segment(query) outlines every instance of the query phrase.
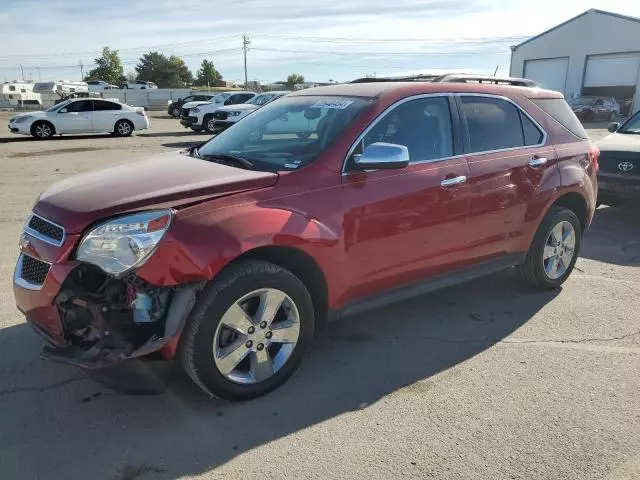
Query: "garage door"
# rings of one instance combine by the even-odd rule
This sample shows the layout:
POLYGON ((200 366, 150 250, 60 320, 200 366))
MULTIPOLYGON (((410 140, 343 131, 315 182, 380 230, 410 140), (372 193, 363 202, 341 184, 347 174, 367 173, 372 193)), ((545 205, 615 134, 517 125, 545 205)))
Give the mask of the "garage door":
POLYGON ((525 60, 525 70, 524 74, 525 78, 537 81, 544 88, 559 91, 564 93, 566 81, 568 64, 568 57, 558 58, 534 60, 525 60))
POLYGON ((640 66, 640 56, 636 55, 603 55, 588 57, 587 61, 585 74, 584 87, 623 86, 635 86, 638 82, 638 77, 640 66))

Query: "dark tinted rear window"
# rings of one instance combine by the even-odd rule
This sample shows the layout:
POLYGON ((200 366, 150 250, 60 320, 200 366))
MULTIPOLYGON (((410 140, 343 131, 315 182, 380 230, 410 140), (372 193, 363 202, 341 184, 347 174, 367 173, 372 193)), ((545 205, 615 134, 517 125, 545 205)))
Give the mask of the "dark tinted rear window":
POLYGON ((564 99, 555 98, 553 99, 530 99, 559 123, 572 133, 578 137, 586 139, 588 136, 580 122, 564 99))

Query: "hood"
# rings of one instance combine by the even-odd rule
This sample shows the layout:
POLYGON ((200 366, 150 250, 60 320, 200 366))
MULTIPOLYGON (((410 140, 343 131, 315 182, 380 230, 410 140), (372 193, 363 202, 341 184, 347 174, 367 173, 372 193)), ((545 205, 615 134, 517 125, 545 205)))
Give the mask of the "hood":
POLYGON ((74 176, 53 185, 42 193, 33 211, 39 215, 64 226, 69 233, 80 233, 90 224, 102 219, 122 213, 157 208, 175 207, 234 193, 272 186, 277 182, 278 174, 274 173, 240 169, 190 157, 183 152, 176 151, 140 161, 74 176))
POLYGON ((197 106, 205 104, 213 103, 215 102, 199 101, 191 101, 193 102, 188 102, 184 104, 183 103, 183 108, 193 108, 197 106))
POLYGON ((235 104, 237 105, 232 105, 221 107, 217 110, 220 111, 228 111, 226 112, 235 111, 252 111, 257 110, 260 106, 252 104, 235 104))
POLYGON ((613 133, 596 143, 601 152, 622 151, 640 153, 640 134, 631 134, 613 133))
POLYGON ((28 116, 35 117, 35 116, 39 117, 43 117, 47 115, 47 112, 41 111, 31 111, 27 112, 19 113, 10 117, 9 122, 10 122, 20 117, 24 117, 28 116))

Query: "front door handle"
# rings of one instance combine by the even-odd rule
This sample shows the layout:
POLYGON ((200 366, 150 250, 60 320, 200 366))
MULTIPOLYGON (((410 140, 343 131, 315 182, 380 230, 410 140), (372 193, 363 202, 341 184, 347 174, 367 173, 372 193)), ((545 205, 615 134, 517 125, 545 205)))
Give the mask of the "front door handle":
POLYGON ((449 178, 445 178, 445 179, 441 181, 441 186, 446 188, 465 183, 468 177, 464 176, 459 176, 457 177, 449 178))
POLYGON ((535 168, 546 164, 548 160, 547 158, 543 157, 537 157, 537 156, 531 158, 528 163, 531 167, 535 168))

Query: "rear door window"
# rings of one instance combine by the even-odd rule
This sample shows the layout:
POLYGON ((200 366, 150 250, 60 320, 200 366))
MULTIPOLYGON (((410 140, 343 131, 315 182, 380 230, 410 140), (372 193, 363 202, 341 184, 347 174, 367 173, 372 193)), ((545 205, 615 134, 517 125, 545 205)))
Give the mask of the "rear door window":
POLYGON ((94 111, 106 111, 121 110, 122 106, 113 102, 103 101, 94 101, 94 111))
POLYGON ((524 146, 524 136, 520 121, 519 109, 509 102, 499 99, 486 97, 462 96, 461 101, 463 110, 467 125, 470 145, 470 153, 474 153, 520 147, 524 146))

